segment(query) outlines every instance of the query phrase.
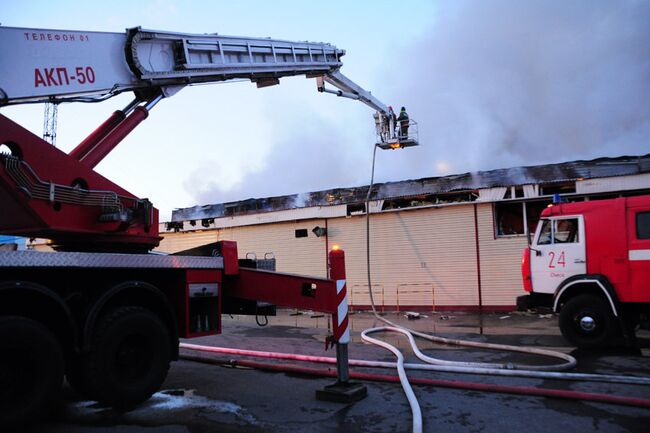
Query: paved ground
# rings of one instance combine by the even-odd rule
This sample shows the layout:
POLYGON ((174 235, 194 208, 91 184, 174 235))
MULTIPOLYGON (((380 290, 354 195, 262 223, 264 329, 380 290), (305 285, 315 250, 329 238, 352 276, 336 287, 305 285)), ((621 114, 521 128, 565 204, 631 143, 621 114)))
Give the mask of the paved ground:
MULTIPOLYGON (((243 432, 409 432, 411 427, 411 416, 408 404, 398 384, 366 382, 369 397, 352 405, 316 401, 314 392, 331 383, 332 379, 218 366, 180 360, 173 364, 163 390, 135 411, 121 414, 79 399, 67 386, 58 412, 48 421, 34 428, 35 432, 58 433, 102 433, 106 432, 171 433, 243 432)), ((570 401, 538 397, 416 386, 415 391, 421 405, 425 432, 546 432, 550 431, 647 432, 650 421, 650 409, 579 401, 570 401)), ((639 331, 640 351, 613 350, 597 353, 581 352, 567 346, 559 334, 556 317, 533 314, 513 314, 477 315, 453 313, 436 313, 407 323, 412 327, 441 335, 475 340, 550 348, 573 354, 580 361, 576 371, 613 374, 631 374, 650 377, 650 331, 639 331)), ((286 312, 272 319, 268 327, 258 327, 252 319, 242 317, 224 318, 224 335, 193 340, 192 343, 263 350, 333 356, 335 351, 324 352, 324 338, 327 332, 327 319, 306 314, 295 316, 286 312)), ((508 379, 469 375, 411 372, 409 376, 430 378, 584 391, 650 399, 650 387, 516 378, 508 379)), ((447 359, 542 363, 548 361, 521 355, 434 346, 424 342, 421 346, 428 355, 447 359)), ((353 342, 350 347, 350 357, 392 361, 392 355, 382 349, 359 342, 359 331, 380 324, 370 314, 352 314, 353 342)), ((403 348, 409 360, 413 358, 403 339, 387 334, 386 338, 403 348)), ((389 319, 407 322, 401 315, 390 314, 389 319)), ((374 372, 391 375, 395 372, 383 370, 374 372)), ((328 368, 322 365, 300 364, 317 368, 328 368)), ((226 360, 233 357, 218 356, 213 359, 226 360)))

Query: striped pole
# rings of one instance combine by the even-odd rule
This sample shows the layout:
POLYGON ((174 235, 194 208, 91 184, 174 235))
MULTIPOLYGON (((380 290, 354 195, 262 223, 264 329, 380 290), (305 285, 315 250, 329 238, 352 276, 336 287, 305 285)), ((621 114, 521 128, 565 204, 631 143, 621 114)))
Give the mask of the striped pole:
POLYGON ((337 383, 326 386, 321 390, 316 391, 317 398, 321 400, 350 403, 363 399, 367 396, 367 386, 350 381, 348 346, 350 335, 348 324, 348 313, 345 266, 345 253, 335 244, 329 254, 329 279, 336 281, 336 296, 337 308, 332 316, 333 340, 336 344, 337 383))
POLYGON ((330 272, 329 279, 336 281, 336 287, 337 291, 336 296, 337 309, 332 318, 334 339, 336 343, 337 363, 337 369, 339 382, 349 382, 348 347, 350 339, 348 312, 345 261, 345 252, 335 245, 329 254, 330 272))
POLYGON ((339 343, 344 344, 348 344, 350 340, 348 317, 347 290, 345 279, 336 280, 337 292, 337 311, 336 315, 337 325, 334 329, 335 331, 335 340, 339 343))

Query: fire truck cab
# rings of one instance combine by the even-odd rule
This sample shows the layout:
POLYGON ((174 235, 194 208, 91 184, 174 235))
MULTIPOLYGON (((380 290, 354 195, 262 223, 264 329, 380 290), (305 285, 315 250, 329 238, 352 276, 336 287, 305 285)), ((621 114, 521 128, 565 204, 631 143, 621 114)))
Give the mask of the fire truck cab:
POLYGON ((524 288, 529 294, 518 298, 518 307, 547 306, 559 313, 559 324, 562 334, 570 343, 583 348, 602 347, 612 343, 616 337, 624 336, 628 342, 633 341, 635 328, 650 312, 650 196, 638 196, 613 199, 552 205, 543 211, 533 239, 523 253, 522 268, 524 288))

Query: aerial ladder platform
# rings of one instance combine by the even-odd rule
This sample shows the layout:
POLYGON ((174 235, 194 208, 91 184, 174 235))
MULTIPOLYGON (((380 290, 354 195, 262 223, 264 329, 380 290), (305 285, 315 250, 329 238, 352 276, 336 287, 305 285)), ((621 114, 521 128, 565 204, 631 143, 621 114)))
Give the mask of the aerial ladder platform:
MULTIPOLYGON (((124 109, 116 111, 67 154, 0 114, 0 234, 49 239, 57 252, 22 251, 0 252, 0 337, 7 348, 0 383, 0 430, 22 431, 20 426, 38 419, 58 400, 63 378, 84 397, 124 411, 149 398, 163 384, 171 360, 179 358, 179 339, 221 334, 222 313, 267 314, 269 304, 323 312, 332 315, 332 333, 325 342, 337 346, 337 384, 322 391, 324 398, 358 399, 366 395, 365 387, 349 382, 347 347, 349 339, 344 251, 333 248, 328 255, 328 279, 266 271, 239 259, 236 242, 226 240, 171 255, 148 253, 159 244, 158 211, 148 199, 137 197, 93 170, 162 101, 188 86, 246 79, 261 87, 279 84, 280 78, 301 75, 316 79, 318 91, 361 101, 375 110, 377 121, 389 116, 385 104, 339 72, 345 52, 327 43, 295 42, 271 39, 173 33, 132 28, 123 33, 92 32, 0 27, 0 106, 35 103, 99 102, 128 91, 135 97, 124 109), (339 90, 325 88, 326 83, 339 90)), ((410 136, 387 137, 386 122, 381 123, 379 147, 400 148, 417 142, 410 136)))
MULTIPOLYGON (((301 75, 317 79, 317 90, 360 101, 377 111, 375 118, 386 118, 387 106, 340 72, 345 51, 328 43, 314 42, 294 42, 275 39, 225 36, 216 34, 187 34, 131 28, 124 33, 96 32, 0 27, 0 76, 0 106, 31 103, 98 102, 125 92, 133 92, 135 99, 122 110, 118 110, 68 154, 50 146, 4 116, 0 115, 0 145, 4 150, 0 163, 6 168, 0 171, 0 198, 9 211, 0 214, 0 233, 51 239, 57 248, 71 250, 149 250, 158 244, 158 212, 148 200, 138 198, 101 176, 92 169, 149 114, 157 103, 174 95, 186 86, 235 80, 250 80, 260 88, 279 84, 280 78, 301 75), (325 82, 337 88, 332 90, 325 87, 325 82)), ((378 131, 377 145, 383 148, 400 148, 417 144, 417 125, 413 122, 407 137, 378 131)))

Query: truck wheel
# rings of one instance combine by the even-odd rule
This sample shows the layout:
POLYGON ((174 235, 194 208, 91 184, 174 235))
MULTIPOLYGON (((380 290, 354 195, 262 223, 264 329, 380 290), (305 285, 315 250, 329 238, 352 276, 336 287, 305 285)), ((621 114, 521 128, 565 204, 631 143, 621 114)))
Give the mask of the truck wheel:
POLYGON ((58 398, 63 381, 64 361, 62 350, 55 336, 43 325, 36 321, 22 317, 10 316, 0 318, 0 343, 2 347, 0 361, 0 430, 18 431, 20 426, 33 423, 46 414, 58 398))
POLYGON ((94 333, 90 351, 83 358, 82 364, 83 382, 82 392, 86 392, 100 403, 106 404, 118 409, 128 410, 146 400, 159 389, 166 377, 169 367, 171 350, 170 345, 171 340, 167 328, 157 316, 149 310, 138 307, 121 307, 110 312, 101 318, 94 333))
POLYGON ((587 294, 583 294, 570 299, 561 310, 559 320, 560 329, 564 338, 577 347, 589 349, 603 347, 610 343, 619 330, 612 312, 608 305, 603 298, 596 296, 587 294))

